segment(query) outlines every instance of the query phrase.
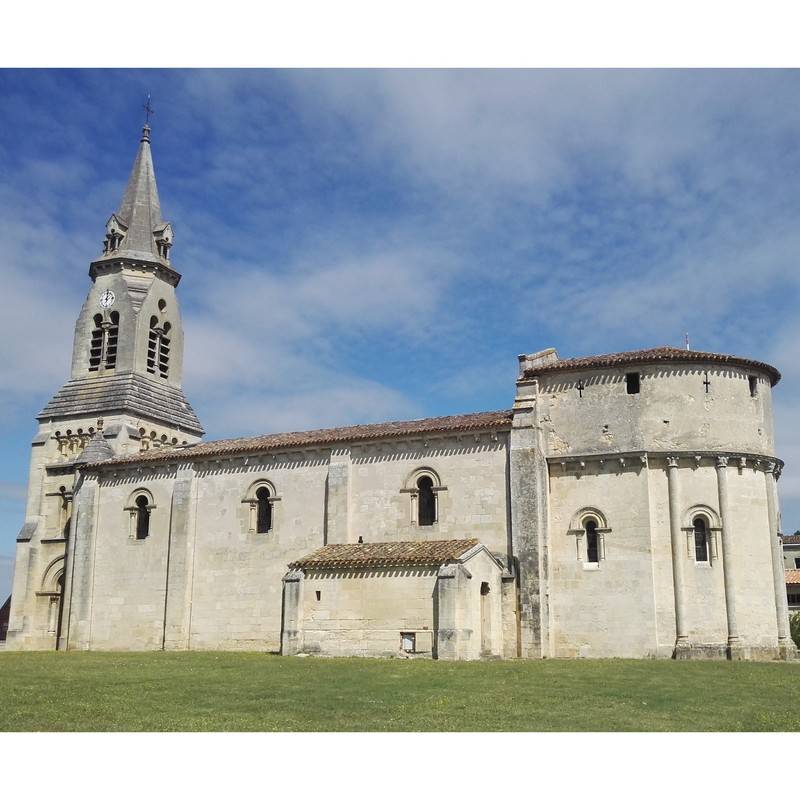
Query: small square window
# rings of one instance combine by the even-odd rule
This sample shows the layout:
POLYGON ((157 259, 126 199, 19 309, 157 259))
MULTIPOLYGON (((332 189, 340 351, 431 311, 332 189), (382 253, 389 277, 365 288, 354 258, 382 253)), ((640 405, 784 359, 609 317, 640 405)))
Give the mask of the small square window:
POLYGON ((795 558, 794 560, 795 564, 795 568, 796 568, 800 569, 800 558, 795 558))
POLYGON ((625 379, 626 381, 626 390, 628 394, 636 394, 640 393, 640 373, 636 372, 626 373, 625 379))
POLYGON ((401 648, 403 652, 411 653, 415 653, 416 638, 416 634, 412 632, 403 632, 401 635, 401 648))
POLYGON ((756 397, 758 393, 758 378, 752 375, 748 377, 749 389, 751 397, 756 397))

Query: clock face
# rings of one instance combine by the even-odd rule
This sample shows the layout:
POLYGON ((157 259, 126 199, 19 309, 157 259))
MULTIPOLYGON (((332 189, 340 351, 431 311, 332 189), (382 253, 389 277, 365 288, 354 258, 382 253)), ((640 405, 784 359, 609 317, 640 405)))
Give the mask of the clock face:
POLYGON ((115 296, 112 290, 106 290, 101 296, 99 301, 102 308, 108 308, 114 304, 115 300, 115 296))

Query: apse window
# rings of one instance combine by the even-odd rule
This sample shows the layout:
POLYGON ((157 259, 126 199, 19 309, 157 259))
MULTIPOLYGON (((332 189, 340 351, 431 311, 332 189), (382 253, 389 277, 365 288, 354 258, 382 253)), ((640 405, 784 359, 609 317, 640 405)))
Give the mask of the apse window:
POLYGON ((756 397, 758 393, 758 380, 756 376, 748 376, 749 389, 751 397, 756 397))
POLYGON ((401 651, 408 653, 414 653, 416 645, 416 634, 412 632, 403 632, 401 635, 401 651))
POLYGON ((625 377, 627 394, 636 394, 640 393, 640 373, 636 372, 630 372, 632 373, 627 373, 625 377))
POLYGON ((599 557, 600 553, 599 542, 599 535, 597 529, 597 522, 594 520, 589 520, 585 523, 586 541, 586 559, 588 563, 599 564, 599 557))
POLYGON ((710 563, 709 553, 708 542, 709 538, 707 526, 705 521, 702 517, 698 517, 693 521, 695 552, 695 559, 697 563, 710 563))

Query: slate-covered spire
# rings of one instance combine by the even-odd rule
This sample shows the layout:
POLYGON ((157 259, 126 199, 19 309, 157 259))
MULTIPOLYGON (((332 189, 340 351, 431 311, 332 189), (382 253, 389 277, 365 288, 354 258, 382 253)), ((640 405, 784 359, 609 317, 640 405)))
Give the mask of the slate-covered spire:
POLYGON ((168 262, 173 235, 171 225, 162 219, 150 145, 150 126, 145 124, 137 153, 118 212, 108 219, 104 255, 128 256, 168 262))

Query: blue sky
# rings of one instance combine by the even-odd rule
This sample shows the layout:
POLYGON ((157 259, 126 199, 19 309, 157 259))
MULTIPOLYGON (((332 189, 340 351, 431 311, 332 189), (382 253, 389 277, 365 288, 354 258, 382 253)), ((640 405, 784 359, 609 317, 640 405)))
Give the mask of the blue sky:
POLYGON ((184 276, 180 289, 186 334, 185 391, 212 437, 510 407, 518 354, 555 345, 562 357, 680 343, 688 329, 693 348, 735 353, 772 362, 785 374, 775 393, 778 452, 787 462, 780 486, 785 530, 800 527, 800 488, 798 258, 800 251, 800 116, 798 71, 261 71, 5 70, 0 72, 0 255, 5 309, 0 318, 0 597, 8 592, 15 536, 21 524, 34 416, 67 377, 74 322, 88 287, 88 264, 99 252, 106 219, 117 207, 135 153, 146 92, 153 95, 153 151, 164 216, 176 227, 173 263, 184 276))

